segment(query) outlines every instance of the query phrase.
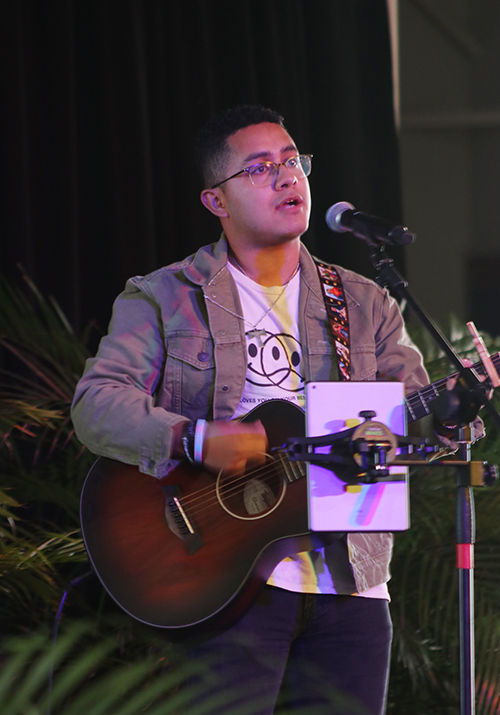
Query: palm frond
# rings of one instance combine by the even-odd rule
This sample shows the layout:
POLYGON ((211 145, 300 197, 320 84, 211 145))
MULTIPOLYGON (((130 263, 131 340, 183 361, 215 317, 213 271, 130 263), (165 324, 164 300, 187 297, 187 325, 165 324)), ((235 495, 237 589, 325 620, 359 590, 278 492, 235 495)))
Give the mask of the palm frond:
POLYGON ((89 352, 85 342, 76 336, 61 309, 53 299, 46 300, 24 273, 24 288, 2 278, 0 282, 0 347, 5 357, 0 371, 2 394, 0 405, 0 445, 11 447, 11 440, 20 434, 29 437, 36 437, 39 446, 47 440, 48 430, 56 435, 53 446, 63 446, 72 436, 69 410, 76 384, 83 371, 84 364, 89 352))
MULTIPOLYGON (((172 647, 147 633, 138 634, 139 648, 130 648, 123 638, 123 632, 110 632, 103 636, 96 632, 94 625, 83 621, 72 622, 53 646, 46 632, 38 632, 19 638, 10 639, 5 643, 3 669, 0 675, 0 710, 3 715, 97 715, 136 715, 142 711, 154 715, 177 715, 188 712, 192 715, 203 715, 207 710, 208 700, 203 697, 206 687, 201 680, 196 692, 201 702, 197 705, 188 705, 184 684, 186 679, 200 674, 200 664, 186 662, 172 647)), ((233 705, 239 693, 226 690, 212 697, 212 705, 219 703, 219 711, 227 715, 249 715, 255 711, 255 703, 233 705)), ((297 710, 297 715, 329 715, 332 711, 332 705, 297 710)))

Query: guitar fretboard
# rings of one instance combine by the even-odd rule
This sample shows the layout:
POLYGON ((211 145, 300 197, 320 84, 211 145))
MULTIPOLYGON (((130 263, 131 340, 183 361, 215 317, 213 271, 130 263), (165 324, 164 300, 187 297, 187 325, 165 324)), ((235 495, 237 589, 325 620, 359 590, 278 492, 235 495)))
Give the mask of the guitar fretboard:
MULTIPOLYGON (((415 421, 431 413, 431 403, 445 391, 447 382, 452 375, 441 379, 414 392, 406 398, 407 419, 408 423, 415 421)), ((481 375, 485 375, 485 368, 480 360, 471 367, 481 375)), ((500 369, 500 353, 491 357, 493 363, 496 369, 500 369)))

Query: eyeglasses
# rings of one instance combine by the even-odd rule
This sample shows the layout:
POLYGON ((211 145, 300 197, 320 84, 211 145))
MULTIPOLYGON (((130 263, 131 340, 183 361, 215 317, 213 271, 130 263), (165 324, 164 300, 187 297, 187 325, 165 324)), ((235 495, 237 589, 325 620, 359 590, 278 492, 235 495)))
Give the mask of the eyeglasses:
POLYGON ((267 186, 273 183, 278 173, 280 166, 284 166, 292 175, 298 179, 302 179, 308 177, 311 172, 312 154, 307 155, 299 155, 291 157, 285 161, 280 163, 270 162, 255 164, 236 173, 211 187, 216 188, 228 181, 236 177, 247 173, 253 185, 257 187, 262 187, 267 186))

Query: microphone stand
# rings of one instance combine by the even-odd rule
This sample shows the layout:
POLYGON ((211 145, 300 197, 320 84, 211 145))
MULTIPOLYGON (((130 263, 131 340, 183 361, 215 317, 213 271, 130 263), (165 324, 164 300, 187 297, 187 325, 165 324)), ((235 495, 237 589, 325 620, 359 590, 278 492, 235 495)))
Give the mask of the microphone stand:
POLYGON ((374 239, 368 242, 371 247, 371 258, 377 272, 376 281, 381 285, 391 289, 405 300, 417 317, 459 372, 459 381, 463 381, 469 390, 469 404, 464 407, 467 418, 458 421, 459 433, 459 463, 456 467, 457 473, 456 508, 456 551, 459 586, 460 686, 460 715, 475 715, 475 680, 474 603, 474 584, 473 580, 475 529, 474 497, 471 484, 470 443, 466 438, 467 431, 466 424, 473 421, 479 409, 483 404, 496 423, 500 428, 500 416, 493 407, 487 396, 487 390, 474 371, 464 366, 461 360, 449 342, 407 290, 408 284, 394 266, 391 258, 385 254, 385 247, 374 239))
MULTIPOLYGON (((500 428, 500 416, 487 398, 484 384, 480 381, 474 371, 468 367, 464 367, 460 358, 453 347, 407 289, 408 283, 394 266, 392 258, 385 254, 385 246, 372 242, 371 260, 377 271, 376 282, 383 286, 391 289, 401 297, 413 311, 420 321, 443 351, 452 364, 456 366, 460 376, 470 389, 472 393, 471 397, 480 402, 480 406, 484 406, 500 428)), ((468 422, 474 420, 474 416, 468 422)))

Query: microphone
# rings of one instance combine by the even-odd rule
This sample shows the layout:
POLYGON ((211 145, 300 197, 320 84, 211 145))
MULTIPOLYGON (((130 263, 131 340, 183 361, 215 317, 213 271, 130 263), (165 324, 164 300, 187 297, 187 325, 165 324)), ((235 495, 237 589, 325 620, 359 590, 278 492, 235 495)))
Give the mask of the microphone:
POLYGON ((390 245, 408 245, 416 239, 416 235, 410 232, 406 227, 394 224, 384 219, 357 211, 353 205, 347 202, 338 202, 329 208, 326 214, 326 222, 331 231, 339 233, 350 232, 374 247, 380 243, 390 245))

